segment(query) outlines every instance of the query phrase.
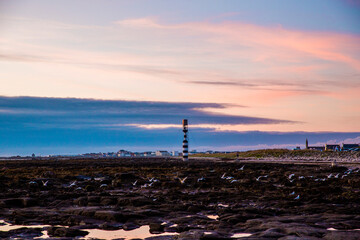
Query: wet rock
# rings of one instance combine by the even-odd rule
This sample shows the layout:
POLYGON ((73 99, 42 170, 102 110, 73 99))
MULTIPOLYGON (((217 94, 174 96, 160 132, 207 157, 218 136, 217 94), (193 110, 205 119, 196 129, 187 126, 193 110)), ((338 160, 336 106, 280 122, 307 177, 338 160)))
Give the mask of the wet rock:
POLYGON ((287 236, 279 238, 278 240, 319 240, 323 238, 311 237, 300 237, 292 235, 291 236, 287 236))
POLYGON ((42 229, 40 228, 28 228, 25 227, 21 228, 8 231, 0 231, 0 238, 3 239, 32 239, 36 237, 43 235, 41 232, 42 232, 42 229))
POLYGON ((90 192, 95 191, 95 186, 91 185, 86 185, 85 190, 85 191, 90 192))
POLYGON ((202 210, 197 206, 189 206, 187 210, 188 212, 195 213, 199 212, 202 210))
POLYGON ((204 230, 188 230, 190 231, 183 232, 179 234, 178 239, 179 240, 186 240, 195 239, 199 239, 204 236, 204 230))
POLYGON ((337 240, 341 239, 348 240, 356 240, 360 239, 360 231, 331 231, 327 233, 323 238, 327 240, 337 240))
POLYGON ((42 177, 47 178, 51 178, 55 177, 55 173, 52 171, 45 171, 47 172, 43 172, 41 175, 42 177))
POLYGON ((140 211, 139 214, 150 217, 155 216, 163 216, 164 214, 159 211, 150 209, 145 209, 147 210, 140 211))
POLYGON ((283 230, 276 228, 271 228, 269 229, 268 229, 263 232, 256 234, 256 236, 266 238, 280 238, 285 236, 284 232, 283 234, 282 231, 283 230))
POLYGON ((80 197, 74 200, 74 204, 80 206, 87 206, 88 202, 88 198, 86 197, 80 197))
POLYGON ((150 229, 150 233, 160 233, 164 232, 164 228, 165 226, 159 223, 150 223, 149 225, 150 229))
POLYGON ((99 206, 100 204, 100 197, 98 196, 90 196, 86 199, 88 199, 88 204, 86 205, 91 206, 99 206))
POLYGON ((104 223, 99 226, 101 228, 99 229, 108 230, 118 230, 122 228, 123 224, 113 223, 106 222, 104 223))
POLYGON ((177 239, 176 236, 173 236, 170 235, 166 236, 157 236, 145 238, 145 240, 173 240, 177 239))
POLYGON ((83 231, 78 229, 69 228, 61 227, 51 227, 49 228, 48 229, 48 235, 52 237, 74 237, 81 236, 85 236, 89 233, 87 231, 83 231))
POLYGON ((115 204, 117 203, 117 199, 113 197, 102 197, 100 201, 100 204, 104 206, 116 205, 115 204))
POLYGON ((4 199, 3 201, 7 207, 22 207, 24 206, 23 201, 21 198, 14 198, 10 199, 4 199))
POLYGON ((123 219, 123 215, 117 212, 110 210, 100 210, 95 212, 94 215, 95 218, 107 221, 121 221, 123 219))
POLYGON ((122 173, 115 176, 115 177, 119 179, 123 182, 129 182, 134 181, 139 178, 135 175, 131 173, 122 173))
POLYGON ((90 181, 92 178, 89 176, 82 175, 78 175, 77 177, 76 175, 76 179, 79 181, 90 181))
POLYGON ((18 208, 29 207, 35 206, 39 203, 38 202, 36 199, 30 198, 13 198, 11 199, 7 199, 3 200, 4 204, 8 207, 20 207, 18 208))
POLYGON ((128 231, 133 230, 139 228, 139 226, 134 223, 130 222, 126 223, 121 227, 125 230, 128 231))
POLYGON ((301 237, 311 236, 321 238, 326 232, 326 230, 324 229, 316 228, 308 226, 296 226, 292 227, 289 227, 282 229, 283 232, 288 235, 295 235, 301 237))

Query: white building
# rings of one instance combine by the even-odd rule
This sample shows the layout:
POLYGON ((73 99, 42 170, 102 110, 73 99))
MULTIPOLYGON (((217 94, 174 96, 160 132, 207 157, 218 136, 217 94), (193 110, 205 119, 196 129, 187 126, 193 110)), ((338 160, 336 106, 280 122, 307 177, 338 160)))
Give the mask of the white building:
POLYGON ((167 151, 156 151, 156 156, 170 156, 170 153, 167 151))
POLYGON ((117 156, 120 157, 131 157, 132 156, 131 152, 125 150, 121 150, 117 152, 117 156))
POLYGON ((179 152, 177 151, 172 151, 171 154, 171 156, 179 156, 179 152))
POLYGON ((157 155, 153 152, 143 152, 143 156, 150 157, 150 156, 154 156, 157 155))

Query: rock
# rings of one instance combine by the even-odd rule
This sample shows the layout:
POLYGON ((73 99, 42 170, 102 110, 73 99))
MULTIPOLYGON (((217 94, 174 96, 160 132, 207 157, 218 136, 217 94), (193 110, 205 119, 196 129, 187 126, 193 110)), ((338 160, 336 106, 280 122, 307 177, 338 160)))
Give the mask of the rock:
POLYGON ((80 206, 87 206, 88 202, 88 198, 86 197, 80 197, 74 200, 74 204, 80 206))
POLYGON ((138 179, 138 177, 131 173, 121 173, 121 174, 114 176, 119 179, 123 182, 130 182, 138 179))
POLYGON ((7 231, 0 231, 0 238, 3 239, 33 239, 36 237, 42 236, 42 229, 40 228, 30 228, 25 227, 21 228, 7 231))
POLYGON ((267 238, 280 238, 285 236, 285 234, 283 233, 281 233, 281 229, 275 228, 271 228, 266 230, 265 231, 258 234, 256 236, 267 238))
POLYGON ((51 227, 49 228, 48 229, 48 235, 54 237, 74 237, 81 236, 85 236, 89 233, 87 231, 83 231, 78 229, 69 228, 61 227, 51 227))
POLYGON ((124 230, 128 231, 133 230, 139 228, 139 226, 131 222, 127 223, 126 223, 122 226, 124 230))
POLYGON ((323 238, 323 239, 330 240, 356 240, 360 239, 360 231, 329 231, 323 238))
POLYGON ((280 240, 319 240, 322 238, 312 237, 299 237, 292 235, 291 236, 287 236, 277 239, 280 240))
POLYGON ((104 223, 99 226, 101 228, 99 229, 108 230, 118 230, 122 228, 123 224, 112 223, 106 222, 104 223))
POLYGON ((123 215, 117 212, 110 210, 99 210, 101 211, 96 211, 94 215, 95 218, 107 221, 121 221, 123 219, 123 215))
POLYGON ((100 204, 104 206, 116 205, 115 204, 117 203, 117 199, 113 197, 102 197, 100 201, 100 204))
POLYGON ((18 207, 22 208, 25 207, 29 207, 36 206, 38 203, 37 199, 29 198, 25 197, 27 198, 17 198, 7 199, 3 200, 5 205, 8 207, 18 207))
POLYGON ((165 226, 159 223, 151 223, 149 224, 150 230, 149 229, 150 233, 160 233, 164 232, 164 228, 165 226))
POLYGON ((95 191, 95 187, 91 185, 86 185, 85 189, 88 193, 89 192, 95 191))
POLYGON ((218 234, 219 233, 213 232, 209 232, 211 233, 205 232, 203 236, 200 237, 201 240, 208 240, 223 239, 223 240, 227 239, 231 240, 229 239, 234 239, 232 238, 223 236, 218 234))
POLYGON ((189 206, 187 210, 187 211, 192 213, 196 213, 201 211, 199 207, 197 206, 189 206))
POLYGON ((180 233, 179 237, 178 235, 178 240, 188 240, 192 239, 195 240, 199 239, 204 236, 204 230, 191 230, 184 232, 180 233))
POLYGON ((304 237, 311 236, 321 238, 326 232, 326 230, 324 229, 311 227, 309 226, 295 226, 293 227, 287 227, 282 230, 285 234, 290 235, 295 235, 300 237, 304 237))

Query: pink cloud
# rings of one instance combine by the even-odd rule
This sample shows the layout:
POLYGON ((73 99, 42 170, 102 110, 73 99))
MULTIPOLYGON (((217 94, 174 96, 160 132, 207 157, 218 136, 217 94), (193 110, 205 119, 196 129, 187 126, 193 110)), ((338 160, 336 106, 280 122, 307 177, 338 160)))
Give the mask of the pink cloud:
MULTIPOLYGON (((185 34, 191 34, 202 35, 207 41, 222 45, 231 44, 256 48, 258 49, 253 57, 253 61, 259 61, 270 60, 274 57, 293 59, 298 61, 304 58, 309 57, 329 61, 344 63, 349 65, 355 69, 360 71, 360 44, 360 36, 339 33, 293 30, 285 29, 280 26, 272 27, 266 27, 238 22, 225 22, 221 23, 197 22, 178 24, 163 24, 159 23, 153 19, 148 18, 146 19, 130 19, 117 22, 123 26, 133 26, 147 28, 155 28, 163 30, 178 30, 185 34)), ((236 46, 233 51, 237 52, 236 46)))

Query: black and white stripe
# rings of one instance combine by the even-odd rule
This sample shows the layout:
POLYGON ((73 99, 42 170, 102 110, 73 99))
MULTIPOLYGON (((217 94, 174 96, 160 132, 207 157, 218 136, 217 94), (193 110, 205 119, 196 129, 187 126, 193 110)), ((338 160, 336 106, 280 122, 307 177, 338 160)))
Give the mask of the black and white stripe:
POLYGON ((183 147, 183 161, 188 161, 188 139, 187 135, 188 129, 188 123, 187 119, 183 119, 183 130, 184 134, 183 147))

